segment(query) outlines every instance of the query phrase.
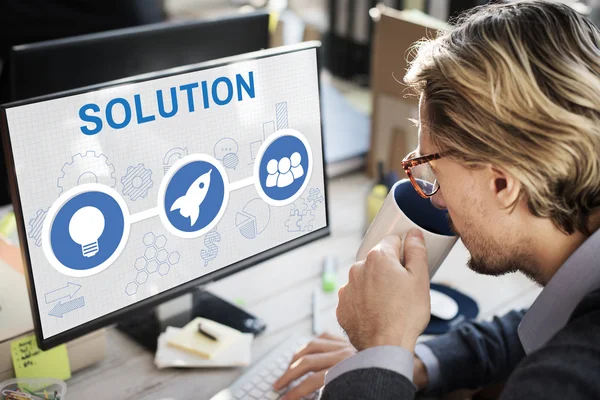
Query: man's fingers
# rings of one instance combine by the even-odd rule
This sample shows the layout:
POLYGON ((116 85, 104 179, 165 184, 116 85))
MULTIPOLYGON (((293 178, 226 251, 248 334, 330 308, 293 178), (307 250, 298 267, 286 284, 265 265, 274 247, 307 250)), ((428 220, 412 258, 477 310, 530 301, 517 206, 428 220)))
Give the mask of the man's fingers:
POLYGON ((406 236, 404 246, 404 267, 410 272, 416 275, 428 274, 427 255, 425 244, 422 232, 417 229, 411 229, 406 236))
POLYGON ((304 355, 316 353, 321 353, 338 350, 349 345, 349 341, 343 341, 317 338, 314 339, 295 354, 289 364, 292 364, 304 355))
POLYGON ((327 370, 323 370, 313 374, 300 383, 300 384, 293 388, 282 397, 281 400, 297 400, 314 392, 320 389, 324 384, 325 374, 327 370))
POLYGON ((347 338, 329 333, 330 332, 323 332, 317 337, 319 338, 337 341, 342 341, 348 343, 348 342, 347 338))
POLYGON ((388 235, 381 240, 379 244, 375 246, 374 251, 380 250, 385 254, 392 256, 399 261, 401 252, 402 245, 402 241, 399 236, 393 235, 388 235))
POLYGON ((333 367, 340 359, 342 353, 339 351, 324 353, 307 355, 299 359, 289 367, 287 371, 274 383, 273 387, 277 390, 287 386, 293 381, 303 376, 309 372, 314 372, 333 367))
POLYGON ((353 311, 349 303, 352 297, 350 284, 349 283, 339 288, 338 293, 338 304, 336 308, 336 317, 339 324, 346 333, 347 331, 347 322, 353 317, 347 314, 353 311))

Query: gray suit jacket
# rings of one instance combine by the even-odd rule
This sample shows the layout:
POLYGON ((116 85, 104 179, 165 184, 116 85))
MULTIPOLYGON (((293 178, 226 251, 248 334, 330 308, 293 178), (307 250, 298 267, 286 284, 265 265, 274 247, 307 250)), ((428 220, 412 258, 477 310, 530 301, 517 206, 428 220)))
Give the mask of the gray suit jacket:
MULTIPOLYGON (((516 330, 523 313, 513 312, 489 322, 465 324, 455 331, 427 343, 437 358, 444 378, 441 393, 445 393, 461 388, 478 388, 507 379, 501 399, 551 400, 578 399, 600 399, 600 288, 589 294, 579 303, 566 325, 542 347, 526 356, 520 343, 516 330)), ((412 382, 403 375, 381 368, 367 368, 353 370, 337 377, 324 387, 321 396, 322 400, 385 399, 401 400, 414 398, 417 392, 412 382)))

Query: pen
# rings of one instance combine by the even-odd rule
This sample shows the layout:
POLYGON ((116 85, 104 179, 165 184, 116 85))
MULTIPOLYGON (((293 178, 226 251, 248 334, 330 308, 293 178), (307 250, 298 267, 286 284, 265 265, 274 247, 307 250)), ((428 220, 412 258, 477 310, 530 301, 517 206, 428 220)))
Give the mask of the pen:
POLYGON ((313 292, 312 299, 312 330, 314 335, 317 335, 321 333, 320 320, 320 296, 319 289, 315 288, 313 292))
POLYGON ((198 332, 210 339, 216 341, 218 341, 218 338, 214 333, 213 331, 211 334, 210 330, 205 327, 202 326, 202 324, 199 324, 198 327, 198 332))

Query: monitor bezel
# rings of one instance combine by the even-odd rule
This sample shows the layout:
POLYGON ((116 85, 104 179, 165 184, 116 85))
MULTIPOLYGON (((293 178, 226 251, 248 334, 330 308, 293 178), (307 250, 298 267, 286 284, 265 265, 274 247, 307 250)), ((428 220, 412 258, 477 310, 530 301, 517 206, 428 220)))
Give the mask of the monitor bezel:
POLYGON ((10 103, 0 106, 0 131, 4 145, 4 150, 12 200, 22 255, 24 261, 25 273, 33 319, 38 345, 42 350, 46 350, 117 322, 128 315, 142 309, 148 309, 187 293, 198 287, 224 278, 311 242, 330 235, 330 223, 328 203, 328 179, 325 171, 324 142, 322 115, 323 111, 321 93, 322 50, 321 43, 317 41, 311 41, 298 44, 268 49, 170 69, 136 76, 10 103), (324 227, 282 244, 167 290, 47 338, 43 338, 41 322, 30 256, 24 216, 22 210, 6 112, 7 109, 114 87, 154 80, 172 76, 224 66, 244 61, 267 58, 311 49, 315 50, 317 65, 321 138, 321 151, 323 155, 324 201, 326 223, 324 227))
MULTIPOLYGON (((44 52, 82 46, 94 46, 105 41, 130 40, 136 37, 160 34, 165 32, 172 35, 178 31, 185 31, 189 29, 206 29, 223 24, 258 22, 263 19, 266 24, 265 37, 268 43, 268 33, 269 13, 264 10, 256 10, 251 12, 220 16, 209 17, 197 20, 179 20, 158 22, 154 23, 90 33, 12 46, 5 68, 11 77, 8 83, 8 94, 11 102, 22 101, 14 99, 21 97, 23 90, 16 87, 21 75, 18 66, 26 59, 44 52)), ((171 68, 144 73, 144 75, 166 71, 171 68)), ((95 83, 85 85, 86 88, 99 85, 95 83)), ((101 85, 110 82, 115 82, 117 79, 99 83, 101 85)), ((35 97, 53 95, 60 92, 54 92, 50 94, 46 94, 35 97)), ((71 88, 66 90, 76 90, 79 88, 71 88)), ((27 101, 34 97, 27 97, 27 101)), ((119 79, 131 79, 129 77, 119 79)), ((141 73, 134 76, 141 76, 141 73)), ((201 63, 189 64, 196 65, 201 63)))

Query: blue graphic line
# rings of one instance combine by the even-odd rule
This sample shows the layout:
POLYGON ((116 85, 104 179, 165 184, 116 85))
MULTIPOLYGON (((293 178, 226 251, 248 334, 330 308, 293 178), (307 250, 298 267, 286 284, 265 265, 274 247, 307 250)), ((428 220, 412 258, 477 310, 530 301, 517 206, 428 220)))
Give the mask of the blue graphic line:
POLYGON ((153 187, 152 172, 150 169, 146 169, 141 163, 136 166, 129 166, 125 176, 121 178, 121 182, 123 185, 123 194, 128 196, 134 201, 141 197, 144 198, 148 195, 148 191, 153 187))
POLYGON ((48 209, 40 209, 36 211, 36 216, 29 221, 30 229, 28 235, 28 237, 35 240, 35 245, 39 247, 41 246, 41 242, 42 232, 43 223, 47 214, 48 209))
POLYGON ((163 159, 163 170, 165 175, 170 168, 172 164, 173 164, 179 159, 183 157, 188 155, 187 147, 185 148, 176 147, 168 151, 165 155, 163 159))
POLYGON ((62 318, 64 314, 68 313, 77 309, 84 307, 85 305, 84 297, 83 296, 69 301, 63 302, 59 301, 47 315, 62 318))
POLYGON ((52 291, 45 294, 45 298, 46 304, 49 304, 64 298, 72 298, 79 290, 83 286, 73 283, 69 282, 66 286, 52 291))
POLYGON ((204 267, 208 266, 209 262, 217 257, 218 253, 218 247, 214 242, 220 242, 221 238, 220 234, 216 231, 216 227, 209 231, 206 235, 204 239, 204 243, 207 249, 201 250, 201 257, 205 262, 204 267))
POLYGON ((125 292, 128 296, 132 296, 136 294, 140 286, 146 283, 149 279, 151 274, 157 273, 162 276, 168 274, 172 266, 178 264, 180 260, 180 255, 178 251, 168 252, 166 248, 167 240, 164 235, 156 235, 152 232, 147 232, 143 237, 142 241, 145 246, 144 253, 134 261, 134 266, 136 275, 134 280, 128 283, 125 288, 125 292))
POLYGON ((72 157, 70 162, 66 162, 61 169, 62 174, 57 180, 57 186, 60 194, 72 188, 85 183, 98 183, 113 187, 116 185, 115 168, 113 164, 109 163, 107 156, 102 153, 97 153, 88 149, 85 154, 81 153, 76 154, 72 157))
POLYGON ((274 121, 270 121, 263 123, 263 140, 264 140, 273 133, 275 132, 275 125, 274 121))
POLYGON ((310 193, 307 199, 311 204, 311 207, 314 211, 317 207, 319 202, 322 203, 324 199, 320 192, 320 188, 312 188, 309 190, 309 194, 310 193))
POLYGON ((283 223, 287 228, 287 232, 294 232, 313 231, 313 222, 316 216, 308 208, 307 204, 308 204, 304 198, 300 198, 292 204, 292 208, 290 210, 290 215, 288 219, 283 223))
POLYGON ((288 117, 287 102, 276 103, 276 114, 277 126, 277 130, 288 128, 288 117))

